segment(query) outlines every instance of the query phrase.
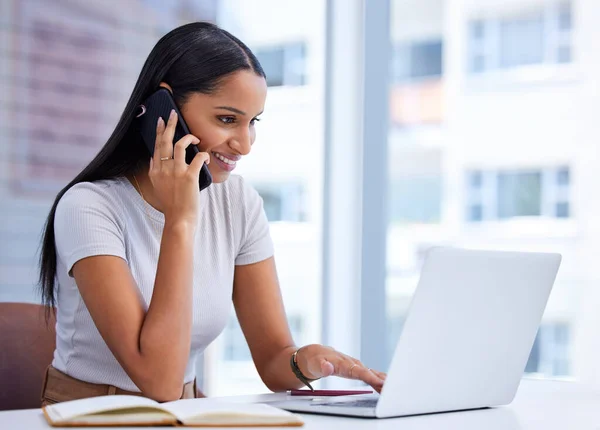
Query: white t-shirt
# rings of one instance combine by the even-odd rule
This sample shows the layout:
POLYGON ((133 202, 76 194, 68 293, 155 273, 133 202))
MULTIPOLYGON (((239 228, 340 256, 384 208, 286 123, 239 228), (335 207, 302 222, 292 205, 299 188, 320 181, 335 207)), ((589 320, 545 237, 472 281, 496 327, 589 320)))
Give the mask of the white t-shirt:
MULTIPOLYGON (((57 259, 57 343, 52 365, 57 369, 75 378, 92 383, 109 384, 130 391, 140 391, 122 368, 100 335, 83 301, 71 272, 73 265, 82 258, 97 255, 113 255, 124 259, 129 267, 148 309, 152 295, 165 216, 146 203, 126 177, 112 180, 80 183, 68 190, 58 203, 54 225, 57 259)), ((234 269, 236 265, 252 264, 273 256, 273 247, 261 198, 256 191, 239 176, 232 175, 226 182, 212 185, 199 194, 199 219, 194 248, 193 301, 193 320, 191 350, 185 374, 185 383, 195 379, 195 359, 224 329, 231 311, 234 269)))

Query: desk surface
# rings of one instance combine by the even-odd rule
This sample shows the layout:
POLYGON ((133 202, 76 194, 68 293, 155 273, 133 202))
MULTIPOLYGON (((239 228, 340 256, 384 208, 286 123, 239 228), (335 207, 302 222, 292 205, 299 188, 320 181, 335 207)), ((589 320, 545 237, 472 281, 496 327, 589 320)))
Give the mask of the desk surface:
MULTIPOLYGON (((579 384, 568 382, 524 380, 514 402, 508 406, 482 410, 388 419, 367 419, 301 414, 305 422, 304 429, 324 429, 328 430, 340 428, 352 430, 390 430, 394 429, 411 430, 438 429, 451 430, 455 429, 466 430, 556 430, 561 429, 600 430, 600 392, 579 384)), ((15 411, 0 412, 0 430, 16 429, 27 429, 34 430, 51 428, 46 422, 39 409, 15 411)), ((285 399, 285 394, 265 394, 254 396, 244 396, 221 398, 234 402, 267 402, 285 399)))

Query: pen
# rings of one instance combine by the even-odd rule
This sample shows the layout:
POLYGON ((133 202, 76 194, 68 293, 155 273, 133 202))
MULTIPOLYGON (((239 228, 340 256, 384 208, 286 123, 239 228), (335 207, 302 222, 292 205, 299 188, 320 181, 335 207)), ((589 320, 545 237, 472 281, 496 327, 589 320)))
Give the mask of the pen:
POLYGON ((371 390, 317 390, 297 389, 292 390, 288 390, 286 394, 293 396, 342 396, 349 395, 370 394, 374 392, 371 390))

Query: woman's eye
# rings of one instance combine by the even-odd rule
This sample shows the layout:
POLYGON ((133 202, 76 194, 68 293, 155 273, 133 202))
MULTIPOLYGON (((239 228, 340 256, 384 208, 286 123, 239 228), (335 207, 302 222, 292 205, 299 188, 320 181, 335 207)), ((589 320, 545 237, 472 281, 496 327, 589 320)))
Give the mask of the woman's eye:
MULTIPOLYGON (((225 124, 232 124, 236 123, 236 118, 234 117, 219 117, 218 119, 225 124)), ((255 118, 250 121, 250 125, 255 125, 256 122, 261 120, 259 118, 255 118)))
POLYGON ((235 123, 235 118, 233 117, 220 117, 219 120, 224 123, 227 124, 231 124, 235 123))

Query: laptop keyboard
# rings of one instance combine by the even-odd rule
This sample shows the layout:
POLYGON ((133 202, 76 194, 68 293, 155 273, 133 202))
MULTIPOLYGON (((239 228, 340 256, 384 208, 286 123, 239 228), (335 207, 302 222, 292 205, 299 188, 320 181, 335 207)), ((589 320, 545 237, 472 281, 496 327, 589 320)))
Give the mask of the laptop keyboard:
POLYGON ((375 408, 377 404, 378 398, 371 398, 369 399, 361 399, 354 401, 330 402, 319 404, 319 406, 333 406, 354 407, 375 408))

